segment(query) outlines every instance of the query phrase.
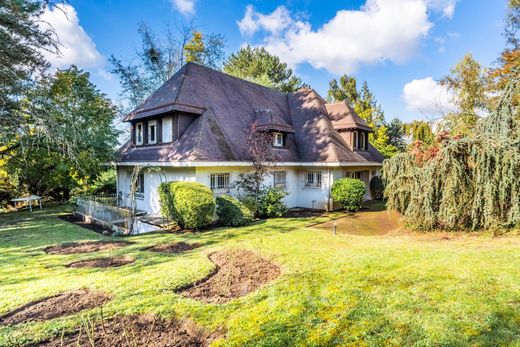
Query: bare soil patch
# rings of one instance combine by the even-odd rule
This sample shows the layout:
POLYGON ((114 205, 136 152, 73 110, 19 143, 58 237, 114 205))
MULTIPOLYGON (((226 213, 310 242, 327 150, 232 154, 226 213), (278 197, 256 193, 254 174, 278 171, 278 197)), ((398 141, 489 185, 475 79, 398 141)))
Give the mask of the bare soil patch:
POLYGON ((76 242, 66 243, 59 245, 46 247, 44 251, 49 254, 60 254, 64 255, 96 252, 98 251, 116 249, 122 247, 127 246, 131 244, 130 242, 120 241, 88 241, 86 242, 76 242))
POLYGON ((77 313, 83 310, 90 309, 101 306, 111 299, 108 294, 87 289, 81 289, 74 291, 61 293, 53 296, 31 302, 23 306, 0 317, 0 324, 8 325, 36 321, 43 321, 52 319, 77 313))
POLYGON ((322 210, 305 208, 293 208, 288 210, 285 216, 285 217, 292 218, 300 218, 315 217, 326 216, 327 212, 322 210))
POLYGON ((67 267, 78 268, 86 267, 91 268, 98 268, 117 267, 132 263, 136 260, 132 257, 126 256, 120 257, 105 257, 85 260, 74 262, 67 265, 67 267))
POLYGON ((103 235, 108 234, 112 234, 112 231, 110 230, 106 227, 102 225, 95 223, 90 223, 85 221, 81 218, 72 214, 68 214, 66 215, 62 215, 57 217, 62 220, 79 226, 103 235))
POLYGON ((129 347, 141 346, 168 347, 208 346, 216 339, 222 336, 221 332, 210 333, 202 329, 189 321, 167 320, 150 315, 135 315, 131 316, 116 317, 82 326, 78 330, 71 334, 41 343, 37 346, 57 347, 66 346, 83 346, 110 347, 114 346, 129 347))
POLYGON ((145 250, 156 252, 165 253, 179 253, 191 250, 198 248, 202 246, 202 244, 196 243, 177 242, 177 243, 162 244, 158 244, 144 249, 145 250))
POLYGON ((216 266, 215 271, 207 277, 187 287, 182 288, 177 291, 185 296, 203 301, 209 303, 224 303, 233 299, 244 296, 257 290, 278 277, 281 272, 279 267, 270 261, 259 256, 252 252, 243 250, 232 250, 210 253, 209 258, 216 266))

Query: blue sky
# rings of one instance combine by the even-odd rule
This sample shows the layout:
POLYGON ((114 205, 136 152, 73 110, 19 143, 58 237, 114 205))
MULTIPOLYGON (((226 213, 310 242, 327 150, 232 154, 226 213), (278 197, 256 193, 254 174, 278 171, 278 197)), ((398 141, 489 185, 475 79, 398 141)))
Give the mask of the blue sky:
POLYGON ((110 76, 108 58, 112 55, 129 60, 140 43, 137 31, 138 22, 147 22, 158 34, 169 24, 191 21, 204 32, 221 33, 226 37, 226 53, 232 53, 245 43, 264 46, 288 61, 303 80, 325 97, 329 80, 345 72, 355 76, 361 82, 365 79, 383 108, 388 120, 395 117, 405 120, 432 118, 450 107, 449 93, 434 82, 445 75, 454 64, 470 51, 481 64, 488 66, 495 61, 504 45, 502 34, 505 0, 364 0, 338 1, 292 0, 283 2, 265 1, 156 0, 152 1, 113 0, 106 1, 70 0, 66 22, 60 18, 61 13, 46 13, 46 19, 54 25, 60 38, 64 41, 63 56, 59 59, 51 59, 55 65, 63 67, 73 62, 91 72, 93 82, 112 99, 117 100, 119 86, 116 76, 110 76))

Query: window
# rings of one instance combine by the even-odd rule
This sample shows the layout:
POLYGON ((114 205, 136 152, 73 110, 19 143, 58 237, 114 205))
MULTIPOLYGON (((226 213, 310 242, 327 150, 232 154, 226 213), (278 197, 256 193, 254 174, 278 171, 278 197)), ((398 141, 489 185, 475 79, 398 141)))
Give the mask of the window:
POLYGON ((229 192, 230 186, 230 174, 228 173, 218 173, 214 174, 210 174, 210 188, 216 193, 225 193, 229 192))
POLYGON ((135 144, 138 145, 142 145, 143 143, 143 123, 137 123, 135 126, 135 144))
POLYGON ((286 186, 286 171, 276 171, 273 173, 274 181, 274 187, 284 188, 285 190, 286 186))
POLYGON ((305 178, 304 187, 307 188, 322 188, 322 171, 309 171, 305 173, 305 178))
MULTIPOLYGON (((144 175, 145 174, 141 173, 137 176, 137 179, 135 189, 135 194, 136 198, 141 198, 141 200, 144 196, 144 175)), ((131 183, 130 190, 131 192, 132 188, 132 182, 131 183)), ((131 179, 132 180, 132 174, 130 174, 131 179)))
POLYGON ((353 148, 356 149, 358 148, 358 132, 356 131, 354 131, 353 136, 353 148))
POLYGON ((162 120, 162 142, 166 143, 172 141, 173 133, 173 118, 171 117, 164 117, 162 120))
POLYGON ((273 135, 273 146, 278 147, 283 147, 284 143, 284 141, 283 134, 279 132, 275 132, 273 135))
POLYGON ((359 149, 365 149, 365 133, 361 133, 360 140, 359 149))
POLYGON ((153 120, 148 122, 148 143, 151 144, 156 144, 157 142, 157 121, 155 120, 153 120))

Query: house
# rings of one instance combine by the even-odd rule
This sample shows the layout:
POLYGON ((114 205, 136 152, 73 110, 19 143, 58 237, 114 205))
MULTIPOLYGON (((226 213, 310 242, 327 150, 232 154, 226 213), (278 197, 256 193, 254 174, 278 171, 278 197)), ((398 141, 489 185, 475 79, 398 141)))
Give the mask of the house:
MULTIPOLYGON (((265 130, 273 133, 272 151, 278 159, 263 183, 283 187, 288 193, 284 201, 288 207, 300 207, 330 210, 337 207, 330 198, 330 189, 333 181, 346 176, 362 179, 368 185, 372 176, 379 174, 384 157, 368 142, 369 134, 374 131, 344 102, 329 104, 312 89, 306 88, 293 93, 284 93, 193 63, 187 63, 139 107, 124 118, 131 128, 131 139, 119 149, 117 161, 117 190, 121 196, 129 196, 132 172, 135 166, 145 168, 137 178, 136 208, 154 215, 160 212, 158 187, 161 182, 176 181, 198 181, 210 187, 217 194, 232 193, 232 183, 243 173, 251 170, 251 161, 245 139, 248 127, 255 121, 265 130)), ((371 197, 367 188, 366 199, 371 197)))

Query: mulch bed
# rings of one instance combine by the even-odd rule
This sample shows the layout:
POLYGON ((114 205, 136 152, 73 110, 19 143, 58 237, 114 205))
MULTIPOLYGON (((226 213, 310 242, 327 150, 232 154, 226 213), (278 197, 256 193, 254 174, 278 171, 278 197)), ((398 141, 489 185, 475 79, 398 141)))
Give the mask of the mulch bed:
POLYGON ((67 267, 77 268, 81 268, 85 267, 90 268, 100 268, 115 267, 119 267, 128 264, 132 263, 136 260, 134 258, 127 256, 120 257, 105 257, 86 260, 79 261, 68 264, 67 267))
POLYGON ((85 242, 78 242, 64 243, 60 245, 52 246, 47 247, 43 249, 46 253, 51 254, 60 254, 64 255, 71 254, 90 253, 105 250, 109 250, 118 248, 126 246, 131 244, 131 242, 117 241, 89 241, 85 242))
POLYGON ((162 244, 158 244, 150 247, 144 248, 144 250, 155 252, 166 253, 179 253, 191 250, 198 248, 202 246, 202 244, 196 243, 177 242, 177 243, 162 244))
POLYGON ((66 215, 62 215, 57 217, 62 220, 79 226, 103 235, 110 234, 112 233, 112 231, 105 227, 99 224, 95 223, 89 223, 84 221, 83 219, 72 214, 68 214, 66 215))
POLYGON ((53 296, 31 302, 23 306, 0 317, 0 324, 8 325, 36 321, 43 321, 52 319, 63 316, 74 314, 83 310, 90 309, 101 306, 110 300, 110 295, 101 292, 93 291, 86 289, 81 289, 74 291, 61 293, 53 296))
POLYGON ((135 315, 131 316, 117 317, 102 321, 96 322, 83 326, 72 334, 57 337, 52 340, 41 343, 37 346, 57 347, 66 346, 85 346, 108 347, 117 346, 126 347, 145 346, 164 347, 177 346, 181 347, 196 346, 208 346, 216 339, 222 337, 222 332, 219 331, 212 333, 207 332, 188 321, 171 320, 167 320, 150 315, 135 315))
POLYGON ((207 277, 187 287, 181 288, 176 291, 185 296, 203 301, 209 303, 224 303, 236 298, 244 296, 257 290, 278 277, 281 272, 280 268, 276 265, 252 252, 243 250, 231 250, 211 253, 208 258, 217 266, 215 271, 207 277))

